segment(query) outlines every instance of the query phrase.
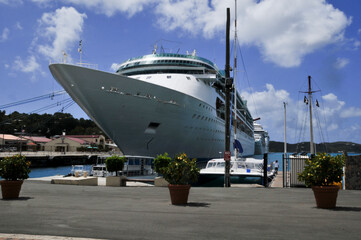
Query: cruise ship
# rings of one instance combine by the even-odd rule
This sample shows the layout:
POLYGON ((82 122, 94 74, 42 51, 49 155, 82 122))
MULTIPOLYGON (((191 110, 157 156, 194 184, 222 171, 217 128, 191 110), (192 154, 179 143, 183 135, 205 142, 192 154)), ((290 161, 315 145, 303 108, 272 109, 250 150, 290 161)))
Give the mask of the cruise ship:
MULTIPOLYGON (((219 70, 217 66, 207 59, 196 56, 195 51, 191 54, 159 53, 154 52, 151 54, 129 59, 121 64, 115 73, 106 72, 71 64, 59 63, 49 65, 50 70, 55 79, 59 82, 72 98, 99 127, 113 140, 124 154, 131 155, 154 156, 166 152, 172 155, 178 153, 185 152, 188 156, 200 159, 209 159, 219 157, 223 154, 225 147, 225 101, 224 86, 225 80, 224 71, 219 70)), ((244 157, 254 155, 254 130, 252 117, 247 107, 247 102, 236 92, 237 105, 236 118, 238 127, 236 138, 241 143, 244 157)), ((233 135, 230 143, 234 141, 233 135)))
POLYGON ((255 122, 254 125, 254 130, 255 148, 255 155, 262 155, 269 152, 269 136, 267 131, 262 128, 264 127, 260 124, 255 122))

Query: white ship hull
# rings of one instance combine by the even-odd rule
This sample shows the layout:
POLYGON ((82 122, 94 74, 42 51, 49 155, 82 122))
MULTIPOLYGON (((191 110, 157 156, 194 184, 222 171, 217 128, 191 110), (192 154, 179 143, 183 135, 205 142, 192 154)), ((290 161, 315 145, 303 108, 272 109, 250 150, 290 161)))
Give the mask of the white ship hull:
MULTIPOLYGON (((208 159, 218 157, 224 150, 225 129, 223 120, 217 116, 215 106, 217 95, 213 89, 192 75, 180 74, 160 74, 132 76, 130 77, 67 64, 53 64, 49 67, 55 79, 60 83, 73 99, 87 114, 118 146, 124 154, 133 155, 155 156, 165 152, 172 154, 184 152, 191 157, 208 159)), ((243 132, 239 132, 237 138, 242 144, 244 151, 243 156, 254 155, 254 139, 243 132)))

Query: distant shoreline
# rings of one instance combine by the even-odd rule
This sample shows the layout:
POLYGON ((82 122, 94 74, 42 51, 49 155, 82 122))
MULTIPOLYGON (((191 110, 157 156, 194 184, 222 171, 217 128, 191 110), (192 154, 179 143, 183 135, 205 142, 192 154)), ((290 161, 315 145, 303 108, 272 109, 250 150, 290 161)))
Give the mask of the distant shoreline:
MULTIPOLYGON (((350 142, 333 142, 331 143, 317 143, 316 146, 316 152, 330 152, 334 153, 346 151, 347 152, 361 153, 361 144, 350 142)), ((290 152, 309 152, 310 150, 310 143, 308 142, 302 142, 300 143, 293 143, 295 144, 288 143, 287 146, 287 151, 290 152)), ((284 142, 270 141, 269 148, 269 152, 283 152, 284 150, 284 142)))

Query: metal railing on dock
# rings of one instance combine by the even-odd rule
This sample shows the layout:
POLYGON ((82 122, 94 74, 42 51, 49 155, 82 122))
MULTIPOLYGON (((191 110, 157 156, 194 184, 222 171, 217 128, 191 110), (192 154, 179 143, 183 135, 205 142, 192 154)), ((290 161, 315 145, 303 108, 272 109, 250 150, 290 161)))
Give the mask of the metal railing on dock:
POLYGON ((283 153, 283 187, 305 187, 305 186, 304 182, 298 180, 298 173, 300 173, 304 170, 305 164, 305 160, 308 159, 308 156, 298 155, 284 155, 283 153))

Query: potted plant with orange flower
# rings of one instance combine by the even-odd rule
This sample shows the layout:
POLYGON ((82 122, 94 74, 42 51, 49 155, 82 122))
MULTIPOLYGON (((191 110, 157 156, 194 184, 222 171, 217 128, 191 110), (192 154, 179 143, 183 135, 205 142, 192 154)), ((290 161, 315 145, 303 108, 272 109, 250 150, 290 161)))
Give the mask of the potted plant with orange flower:
POLYGON ((343 169, 345 156, 343 155, 332 156, 332 155, 324 153, 320 153, 312 158, 306 160, 306 165, 302 173, 298 173, 298 180, 303 181, 307 187, 312 187, 314 194, 316 202, 317 207, 322 208, 335 208, 336 204, 339 187, 333 184, 341 182, 343 173, 343 169))
POLYGON ((29 178, 30 168, 30 161, 26 161, 26 157, 21 155, 15 155, 10 157, 6 157, 0 161, 0 177, 4 179, 0 181, 3 199, 11 199, 18 198, 23 182, 23 180, 29 178))
POLYGON ((185 153, 177 155, 170 161, 168 165, 162 168, 162 173, 165 179, 169 183, 168 187, 170 192, 171 201, 173 205, 187 204, 188 200, 189 192, 191 185, 189 184, 196 182, 198 179, 199 171, 200 171, 196 164, 196 159, 189 159, 185 153))

